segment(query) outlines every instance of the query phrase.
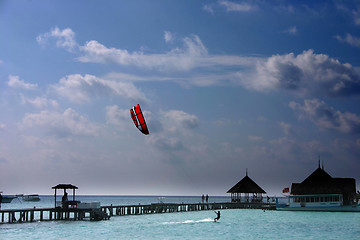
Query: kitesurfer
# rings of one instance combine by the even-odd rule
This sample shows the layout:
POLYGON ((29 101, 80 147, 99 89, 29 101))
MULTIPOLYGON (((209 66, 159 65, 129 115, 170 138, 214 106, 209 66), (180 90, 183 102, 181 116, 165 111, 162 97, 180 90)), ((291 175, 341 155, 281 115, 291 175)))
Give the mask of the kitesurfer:
POLYGON ((213 211, 218 215, 216 216, 218 217, 214 218, 214 222, 217 222, 220 218, 220 211, 216 212, 217 211, 213 211))

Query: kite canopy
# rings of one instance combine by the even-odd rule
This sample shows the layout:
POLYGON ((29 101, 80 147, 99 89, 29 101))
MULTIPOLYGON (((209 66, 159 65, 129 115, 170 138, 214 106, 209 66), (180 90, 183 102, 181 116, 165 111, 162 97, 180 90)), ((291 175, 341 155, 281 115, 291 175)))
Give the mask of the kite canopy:
POLYGON ((143 134, 148 135, 149 133, 145 120, 143 115, 139 104, 138 104, 131 109, 130 108, 130 113, 135 125, 143 134))

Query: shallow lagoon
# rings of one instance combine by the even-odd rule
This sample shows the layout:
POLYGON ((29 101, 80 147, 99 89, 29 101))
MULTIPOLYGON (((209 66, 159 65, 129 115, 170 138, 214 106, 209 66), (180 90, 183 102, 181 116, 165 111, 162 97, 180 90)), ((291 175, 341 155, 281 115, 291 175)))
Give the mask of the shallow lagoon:
MULTIPOLYGON (((130 239, 360 239, 360 213, 301 212, 268 211, 245 209, 237 210, 221 210, 221 221, 214 223, 213 218, 217 215, 212 211, 171 213, 130 216, 114 216, 110 220, 98 222, 82 221, 65 221, 12 224, 0 224, 0 239, 130 239)), ((155 197, 83 197, 82 201, 100 200, 102 205, 139 204, 143 204, 160 201, 169 202, 200 202, 197 197, 168 197, 162 200, 155 197)), ((14 206, 40 205, 36 207, 51 207, 53 202, 52 197, 47 197, 38 203, 12 203, 8 205, 3 204, 4 207, 14 206)), ((210 198, 210 202, 228 201, 228 198, 210 198)))

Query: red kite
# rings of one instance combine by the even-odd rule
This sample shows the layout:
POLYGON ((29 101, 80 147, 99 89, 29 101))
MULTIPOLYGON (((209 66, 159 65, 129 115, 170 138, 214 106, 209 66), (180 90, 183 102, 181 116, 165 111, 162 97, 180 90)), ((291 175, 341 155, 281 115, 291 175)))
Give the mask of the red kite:
POLYGON ((148 129, 143 115, 139 104, 138 104, 131 109, 130 108, 130 113, 135 125, 143 134, 147 135, 149 134, 149 130, 148 129))

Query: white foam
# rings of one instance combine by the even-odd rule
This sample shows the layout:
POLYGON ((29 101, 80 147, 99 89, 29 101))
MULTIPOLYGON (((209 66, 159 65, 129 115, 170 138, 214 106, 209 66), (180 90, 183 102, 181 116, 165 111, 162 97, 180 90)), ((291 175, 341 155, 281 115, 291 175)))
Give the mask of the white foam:
POLYGON ((211 222, 215 221, 214 220, 210 218, 205 218, 207 219, 195 220, 187 220, 180 222, 165 222, 161 224, 181 224, 196 223, 211 222))

